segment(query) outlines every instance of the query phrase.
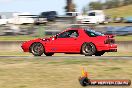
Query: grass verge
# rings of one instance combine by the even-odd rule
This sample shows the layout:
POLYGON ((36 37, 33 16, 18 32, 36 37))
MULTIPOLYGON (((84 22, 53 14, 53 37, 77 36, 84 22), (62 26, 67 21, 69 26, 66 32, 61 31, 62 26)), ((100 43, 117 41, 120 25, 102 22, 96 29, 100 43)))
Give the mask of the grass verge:
MULTIPOLYGON (((40 38, 37 36, 0 36, 0 41, 24 41, 31 40, 36 38, 40 38)), ((117 36, 115 37, 116 41, 132 41, 132 36, 131 35, 129 36, 117 36)), ((45 36, 42 38, 47 37, 51 37, 49 36, 45 36)))
MULTIPOLYGON (((8 51, 10 52, 6 51, 7 52, 0 51, 0 56, 34 56, 30 53, 20 52, 12 51, 8 51)), ((107 52, 102 56, 132 56, 132 52, 108 52, 107 54, 107 52)), ((58 53, 53 56, 80 56, 80 54, 68 54, 58 53)))
POLYGON ((132 5, 127 5, 129 6, 124 6, 117 8, 115 8, 104 10, 105 14, 110 15, 112 17, 123 17, 132 16, 132 10, 129 8, 132 8, 132 5))
POLYGON ((22 36, 0 36, 0 41, 22 41, 31 40, 39 37, 35 36, 30 36, 24 35, 22 36))
POLYGON ((117 41, 132 41, 132 35, 128 36, 116 36, 115 39, 117 41))
MULTIPOLYGON (((84 67, 87 69, 90 78, 93 79, 131 79, 132 81, 132 67, 131 69, 132 60, 125 60, 113 59, 115 60, 109 59, 100 59, 102 58, 96 59, 83 59, 83 57, 82 57, 79 59, 50 59, 50 56, 49 59, 26 59, 22 58, 14 59, 10 59, 6 58, 0 59, 0 87, 3 88, 63 88, 84 88, 82 87, 81 87, 78 81, 78 78, 81 74, 81 68, 84 67)), ((97 87, 89 87, 92 88, 113 88, 113 86, 111 87, 107 87, 103 86, 99 87, 95 86, 97 87)), ((132 88, 130 87, 132 86, 128 87, 126 88, 132 88)), ((122 88, 124 87, 120 87, 118 88, 122 88)))

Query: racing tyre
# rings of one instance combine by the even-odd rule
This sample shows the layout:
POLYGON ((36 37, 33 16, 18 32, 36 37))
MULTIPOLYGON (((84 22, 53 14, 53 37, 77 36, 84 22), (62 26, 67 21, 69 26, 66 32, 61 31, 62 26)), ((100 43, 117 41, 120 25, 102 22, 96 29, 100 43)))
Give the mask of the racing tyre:
POLYGON ((51 56, 55 54, 54 53, 43 53, 47 56, 51 56))
POLYGON ((30 47, 31 53, 35 56, 41 56, 44 52, 44 48, 42 44, 40 43, 34 43, 33 45, 32 43, 31 49, 30 47))
POLYGON ((96 50, 96 48, 94 44, 92 43, 84 43, 82 46, 82 51, 81 49, 83 55, 84 54, 86 56, 91 56, 95 54, 96 50))
POLYGON ((95 56, 100 56, 104 54, 106 52, 97 52, 96 51, 95 56))

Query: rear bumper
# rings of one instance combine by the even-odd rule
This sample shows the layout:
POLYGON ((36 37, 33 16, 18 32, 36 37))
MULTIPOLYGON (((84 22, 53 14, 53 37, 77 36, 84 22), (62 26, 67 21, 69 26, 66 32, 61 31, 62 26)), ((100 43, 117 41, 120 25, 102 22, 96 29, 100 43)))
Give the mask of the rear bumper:
POLYGON ((105 52, 117 52, 117 49, 111 49, 107 51, 105 52))
POLYGON ((117 52, 117 44, 106 44, 103 46, 99 47, 99 51, 112 52, 117 52))

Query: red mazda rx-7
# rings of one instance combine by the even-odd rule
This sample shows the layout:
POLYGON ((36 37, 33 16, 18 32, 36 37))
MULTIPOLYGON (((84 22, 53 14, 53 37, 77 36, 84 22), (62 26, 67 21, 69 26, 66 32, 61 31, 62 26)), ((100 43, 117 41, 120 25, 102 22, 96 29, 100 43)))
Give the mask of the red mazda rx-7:
POLYGON ((68 29, 52 37, 48 38, 40 38, 33 40, 27 41, 22 44, 22 46, 21 46, 24 52, 29 52, 33 54, 35 56, 42 56, 40 55, 44 54, 47 56, 51 56, 55 54, 53 53, 57 53, 74 54, 82 54, 86 56, 93 56, 91 55, 99 56, 103 55, 106 52, 117 52, 117 44, 115 44, 115 38, 114 40, 113 36, 105 35, 99 32, 97 32, 93 30, 82 28, 68 28, 68 29))

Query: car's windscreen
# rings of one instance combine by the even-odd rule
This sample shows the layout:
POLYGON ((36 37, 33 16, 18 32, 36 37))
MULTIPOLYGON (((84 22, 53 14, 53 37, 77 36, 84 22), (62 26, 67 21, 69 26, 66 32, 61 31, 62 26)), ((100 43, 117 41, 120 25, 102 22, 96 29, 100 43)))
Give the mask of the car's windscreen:
POLYGON ((59 34, 57 37, 60 38, 74 38, 79 36, 78 31, 76 30, 70 30, 59 34))
POLYGON ((95 30, 86 29, 85 31, 88 36, 93 37, 99 36, 103 36, 105 35, 99 32, 93 31, 95 30))
POLYGON ((88 16, 95 16, 95 12, 90 12, 92 13, 88 13, 88 16))

